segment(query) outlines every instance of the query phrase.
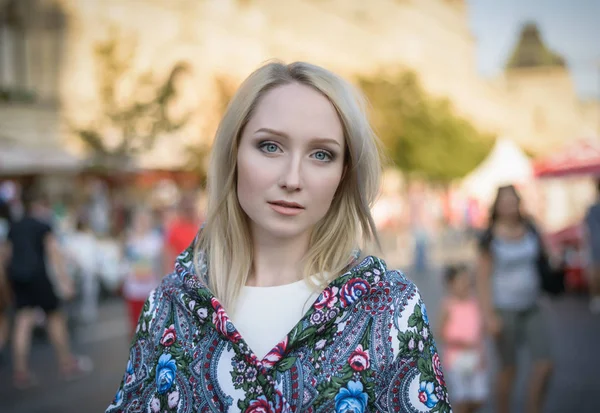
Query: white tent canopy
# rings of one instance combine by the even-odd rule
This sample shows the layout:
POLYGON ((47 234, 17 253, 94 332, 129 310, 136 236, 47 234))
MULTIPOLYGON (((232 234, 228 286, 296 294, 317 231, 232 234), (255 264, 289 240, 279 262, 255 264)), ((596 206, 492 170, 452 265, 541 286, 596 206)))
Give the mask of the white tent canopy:
POLYGON ((469 197, 477 200, 484 204, 488 205, 492 202, 498 187, 505 185, 512 184, 519 186, 524 186, 533 182, 534 178, 534 172, 532 162, 517 144, 509 139, 504 138, 497 140, 495 145, 486 159, 461 182, 461 189, 464 194, 469 197))

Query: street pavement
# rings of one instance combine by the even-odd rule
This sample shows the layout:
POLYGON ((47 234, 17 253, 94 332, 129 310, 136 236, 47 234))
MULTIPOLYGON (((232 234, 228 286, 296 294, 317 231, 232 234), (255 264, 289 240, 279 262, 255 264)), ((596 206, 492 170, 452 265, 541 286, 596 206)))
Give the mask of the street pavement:
MULTIPOLYGON (((103 412, 112 399, 123 374, 127 357, 129 341, 124 306, 120 300, 114 299, 102 304, 99 321, 92 326, 76 328, 73 339, 74 348, 78 353, 90 355, 95 364, 95 371, 89 376, 74 382, 66 383, 59 378, 51 347, 45 340, 35 340, 31 357, 33 369, 40 379, 40 387, 19 392, 11 386, 10 361, 0 366, 0 413, 60 413, 103 412)), ((551 340, 556 355, 555 374, 551 383, 545 413, 598 413, 600 409, 597 396, 600 391, 600 356, 597 349, 600 343, 600 316, 593 316, 588 312, 586 300, 580 297, 567 296, 547 303, 551 332, 551 340)), ((410 271, 406 271, 419 288, 427 307, 434 330, 442 294, 442 282, 439 270, 431 270, 424 274, 410 276, 410 271)), ((522 372, 516 384, 515 412, 522 412, 524 391, 527 381, 526 375, 522 372)), ((524 357, 521 367, 527 367, 529 361, 524 357)), ((491 412, 488 406, 484 411, 491 412)))

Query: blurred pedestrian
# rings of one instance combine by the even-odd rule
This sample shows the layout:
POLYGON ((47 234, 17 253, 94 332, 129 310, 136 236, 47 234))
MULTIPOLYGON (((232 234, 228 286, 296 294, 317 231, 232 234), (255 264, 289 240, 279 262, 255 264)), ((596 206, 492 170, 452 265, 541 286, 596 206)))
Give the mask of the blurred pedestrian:
POLYGON ((429 262, 429 249, 430 245, 428 225, 429 216, 427 212, 428 203, 425 191, 424 184, 417 184, 412 190, 409 196, 410 227, 413 243, 413 255, 412 268, 415 274, 423 275, 427 270, 429 262))
POLYGON ((540 305, 547 269, 547 256, 542 239, 538 230, 531 220, 525 217, 521 209, 520 198, 514 186, 510 185, 499 188, 490 216, 489 226, 481 238, 479 252, 478 292, 488 333, 494 338, 500 362, 500 370, 496 378, 496 413, 509 413, 513 386, 516 375, 518 350, 523 344, 529 352, 533 361, 531 377, 529 381, 527 413, 538 413, 542 411, 548 382, 551 376, 553 364, 549 336, 544 311, 540 305))
POLYGON ((143 306, 151 291, 158 286, 162 277, 163 263, 162 265, 163 239, 153 226, 152 212, 142 207, 134 212, 131 227, 125 237, 124 256, 127 268, 123 288, 123 295, 127 304, 130 328, 133 335, 143 306))
POLYGON ((381 168, 376 139, 372 132, 359 94, 345 81, 325 69, 302 62, 290 64, 268 63, 253 73, 231 100, 215 138, 209 171, 207 219, 196 241, 180 254, 173 270, 148 298, 138 324, 123 379, 108 412, 142 411, 282 412, 337 412, 342 413, 451 411, 441 367, 425 306, 415 285, 398 271, 388 270, 384 262, 375 256, 361 257, 357 249, 378 237, 370 209, 378 193, 381 168))
POLYGON ((471 279, 468 269, 464 266, 450 266, 445 270, 446 294, 442 304, 437 337, 441 346, 445 370, 444 370, 455 413, 472 413, 477 411, 487 399, 489 393, 485 358, 483 320, 478 301, 473 293, 471 279))
POLYGON ((197 203, 197 199, 191 194, 184 194, 177 206, 177 213, 173 220, 167 223, 165 241, 165 256, 164 263, 166 267, 165 273, 170 272, 175 261, 180 252, 186 249, 194 240, 200 226, 201 219, 197 203))
POLYGON ((61 310, 61 304, 54 285, 51 280, 51 275, 55 276, 59 291, 66 300, 70 299, 75 293, 72 280, 67 274, 58 242, 46 220, 48 216, 48 204, 41 195, 31 191, 23 194, 24 216, 11 225, 2 257, 6 260, 8 277, 14 294, 16 311, 13 339, 14 370, 13 383, 16 388, 22 389, 36 384, 35 377, 29 368, 28 362, 32 332, 35 320, 35 309, 40 308, 46 313, 48 334, 57 354, 60 372, 65 379, 70 380, 90 372, 92 368, 91 361, 86 357, 73 355, 70 348, 69 335, 65 316, 61 310))
MULTIPOLYGON (((8 312, 11 302, 11 291, 6 272, 4 257, 0 256, 0 363, 4 360, 5 352, 5 348, 8 341, 9 331, 9 321, 8 312)), ((6 199, 3 199, 0 194, 0 254, 7 250, 6 243, 12 219, 9 205, 6 199)))
POLYGON ((596 199, 594 203, 588 210, 585 216, 584 224, 586 239, 586 245, 588 253, 588 271, 589 279, 590 301, 589 305, 591 313, 600 314, 600 179, 596 183, 597 189, 596 199))
POLYGON ((79 319, 85 323, 91 323, 97 320, 98 312, 98 306, 100 290, 99 276, 101 263, 100 259, 98 239, 84 217, 81 216, 76 220, 75 231, 66 237, 66 249, 73 263, 75 264, 77 277, 81 283, 81 301, 79 319))

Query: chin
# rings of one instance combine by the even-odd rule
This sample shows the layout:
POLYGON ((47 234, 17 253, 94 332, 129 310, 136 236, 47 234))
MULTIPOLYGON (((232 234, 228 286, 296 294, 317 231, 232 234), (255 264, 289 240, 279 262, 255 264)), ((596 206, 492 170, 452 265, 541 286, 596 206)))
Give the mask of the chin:
POLYGON ((285 239, 291 239, 299 237, 305 234, 309 231, 311 227, 294 222, 266 222, 264 223, 258 223, 257 225, 265 235, 275 238, 284 240, 285 239))

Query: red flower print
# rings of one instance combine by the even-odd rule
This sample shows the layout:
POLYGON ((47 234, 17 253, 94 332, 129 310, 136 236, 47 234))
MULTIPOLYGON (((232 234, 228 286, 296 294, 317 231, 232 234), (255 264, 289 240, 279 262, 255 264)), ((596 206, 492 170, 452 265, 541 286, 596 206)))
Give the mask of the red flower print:
POLYGON ((328 287, 322 292, 317 301, 314 305, 315 308, 320 310, 326 307, 328 308, 332 308, 334 304, 339 300, 337 296, 339 289, 336 287, 328 287))
POLYGON ((261 396, 256 399, 250 402, 250 404, 244 413, 274 413, 274 409, 272 404, 268 402, 265 396, 261 396))
POLYGON ((437 352, 433 355, 432 359, 432 363, 435 375, 437 380, 439 384, 443 386, 445 385, 445 381, 443 376, 443 372, 442 372, 440 359, 438 354, 437 352))
POLYGON ((274 396, 275 400, 273 404, 274 408, 274 413, 292 413, 292 411, 289 405, 285 400, 283 396, 283 395, 279 389, 275 389, 275 393, 274 396))
POLYGON ((347 307, 351 305, 357 301, 363 296, 369 293, 371 288, 368 282, 361 278, 352 278, 345 284, 343 286, 340 293, 340 301, 343 308, 347 307))
POLYGON ((265 356, 262 362, 263 366, 268 367, 272 367, 284 357, 288 343, 287 335, 284 340, 281 342, 265 356))
POLYGON ((165 329, 162 337, 159 343, 165 346, 170 346, 175 343, 177 337, 177 333, 173 324, 167 328, 165 329))
POLYGON ((359 372, 369 368, 370 364, 369 356, 367 352, 363 350, 362 344, 358 346, 350 356, 348 362, 352 369, 359 372))
POLYGON ((225 311, 221 305, 216 298, 212 298, 211 303, 215 311, 213 315, 212 321, 215 326, 216 330, 221 334, 225 336, 234 343, 237 343, 241 338, 240 334, 236 331, 233 325, 229 319, 225 311))

